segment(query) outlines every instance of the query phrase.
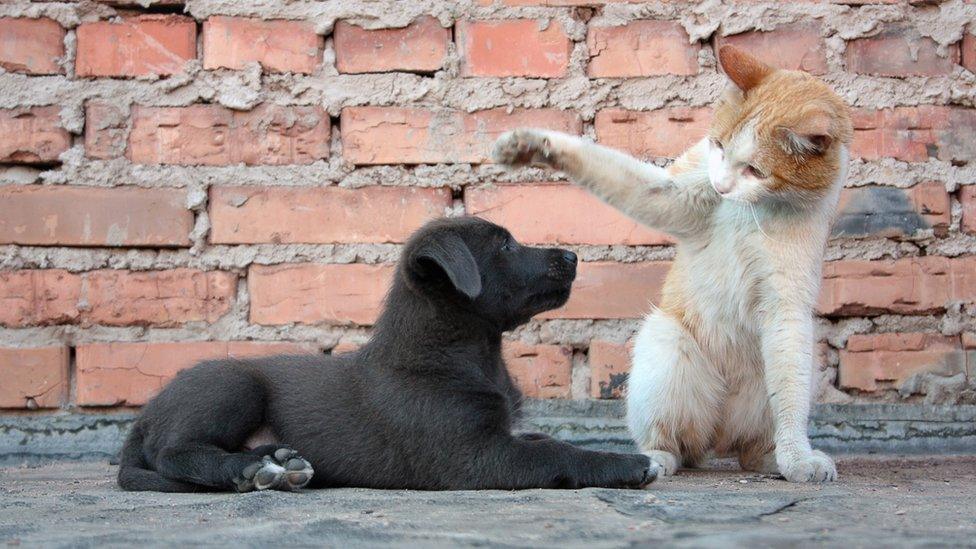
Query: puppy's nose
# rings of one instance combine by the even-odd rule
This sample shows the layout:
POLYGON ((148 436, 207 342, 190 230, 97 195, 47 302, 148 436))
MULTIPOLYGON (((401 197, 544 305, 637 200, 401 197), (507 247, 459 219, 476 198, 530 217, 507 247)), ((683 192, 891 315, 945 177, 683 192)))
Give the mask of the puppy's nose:
POLYGON ((578 260, 577 256, 574 252, 570 251, 564 251, 562 255, 563 260, 568 263, 572 265, 576 265, 578 260))

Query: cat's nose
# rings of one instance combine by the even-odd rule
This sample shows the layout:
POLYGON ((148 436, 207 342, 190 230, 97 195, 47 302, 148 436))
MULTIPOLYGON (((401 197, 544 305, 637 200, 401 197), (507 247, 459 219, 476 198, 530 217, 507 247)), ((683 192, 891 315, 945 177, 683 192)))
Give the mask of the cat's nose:
POLYGON ((730 178, 725 178, 713 182, 713 187, 718 193, 723 195, 727 194, 733 190, 735 186, 734 181, 730 178))

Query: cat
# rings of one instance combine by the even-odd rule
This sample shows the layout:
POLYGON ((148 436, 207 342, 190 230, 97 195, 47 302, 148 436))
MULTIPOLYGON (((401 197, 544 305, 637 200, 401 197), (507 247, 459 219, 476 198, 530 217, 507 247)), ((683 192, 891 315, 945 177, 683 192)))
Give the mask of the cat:
POLYGON ((848 107, 828 86, 808 73, 775 69, 731 45, 720 49, 718 59, 731 84, 716 104, 709 133, 665 169, 569 134, 522 128, 500 136, 492 153, 496 162, 510 166, 536 164, 563 171, 570 179, 642 224, 668 232, 677 240, 675 258, 663 288, 661 302, 644 320, 635 341, 627 397, 627 424, 636 442, 667 476, 681 465, 696 467, 711 454, 737 457, 742 469, 780 475, 792 482, 824 482, 836 479, 836 466, 828 454, 812 449, 807 432, 814 347, 814 311, 819 291, 823 258, 830 227, 844 182, 853 130, 848 107))

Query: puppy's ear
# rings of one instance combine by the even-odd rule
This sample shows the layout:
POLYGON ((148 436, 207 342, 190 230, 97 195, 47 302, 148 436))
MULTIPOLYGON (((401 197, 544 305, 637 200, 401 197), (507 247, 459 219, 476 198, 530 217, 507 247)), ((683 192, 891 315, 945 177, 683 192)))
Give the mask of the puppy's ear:
POLYGON ((474 299, 479 296, 482 290, 481 278, 478 266, 467 245, 457 234, 450 232, 445 232, 428 237, 414 252, 411 261, 422 271, 427 270, 428 266, 434 265, 444 272, 455 288, 469 298, 474 299))

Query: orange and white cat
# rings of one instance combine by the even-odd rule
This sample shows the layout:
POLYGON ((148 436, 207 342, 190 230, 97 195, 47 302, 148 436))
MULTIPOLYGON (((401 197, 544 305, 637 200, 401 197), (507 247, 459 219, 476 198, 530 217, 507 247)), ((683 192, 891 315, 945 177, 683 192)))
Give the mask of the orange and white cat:
POLYGON ((676 259, 664 285, 661 304, 647 316, 635 341, 627 402, 627 420, 633 438, 667 475, 682 465, 697 466, 711 453, 737 456, 743 469, 782 474, 789 482, 830 481, 837 476, 832 458, 811 448, 807 432, 814 347, 814 311, 821 280, 821 266, 829 229, 846 176, 847 150, 853 131, 846 104, 822 82, 806 73, 774 69, 728 45, 719 52, 719 62, 733 84, 716 105, 710 133, 665 169, 568 134, 523 128, 503 135, 495 145, 494 158, 505 165, 542 164, 564 172, 575 182, 643 224, 666 231, 677 239, 676 259))

